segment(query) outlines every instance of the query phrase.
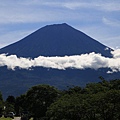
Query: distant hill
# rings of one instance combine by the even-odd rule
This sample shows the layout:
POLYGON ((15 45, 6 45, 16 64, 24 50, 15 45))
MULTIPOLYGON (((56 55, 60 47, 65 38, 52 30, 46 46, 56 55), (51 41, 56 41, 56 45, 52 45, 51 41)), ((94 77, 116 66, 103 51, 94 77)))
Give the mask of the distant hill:
MULTIPOLYGON (((112 49, 104 45, 83 33, 83 32, 77 30, 70 26, 65 23, 61 24, 48 25, 38 30, 19 41, 0 49, 0 54, 4 53, 8 53, 8 55, 16 54, 19 57, 29 57, 34 58, 40 56, 58 56, 73 55, 77 55, 94 52, 99 53, 106 57, 111 57, 111 53, 110 53, 112 49)), ((59 88, 60 89, 64 89, 68 87, 66 86, 77 85, 83 86, 87 83, 92 82, 98 82, 99 80, 98 76, 102 76, 107 79, 118 78, 120 78, 120 73, 106 74, 107 70, 108 69, 97 69, 99 70, 87 69, 83 70, 73 69, 60 70, 49 68, 51 69, 40 67, 35 67, 31 70, 17 69, 15 71, 11 70, 8 70, 5 65, 4 67, 0 67, 0 92, 1 90, 5 99, 8 95, 13 95, 17 96, 23 93, 29 88, 34 85, 39 84, 49 84, 59 88)))

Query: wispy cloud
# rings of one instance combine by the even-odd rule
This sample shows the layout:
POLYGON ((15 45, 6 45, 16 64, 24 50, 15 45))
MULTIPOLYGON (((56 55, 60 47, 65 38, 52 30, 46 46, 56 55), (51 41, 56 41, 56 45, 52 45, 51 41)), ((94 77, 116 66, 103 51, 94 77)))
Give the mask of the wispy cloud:
MULTIPOLYGON (((61 4, 58 4, 65 7, 69 9, 84 9, 82 8, 89 9, 95 9, 99 10, 112 12, 113 11, 120 11, 120 1, 102 1, 98 0, 98 1, 93 0, 89 1, 88 0, 84 1, 80 1, 76 0, 78 1, 68 1, 61 4)), ((58 5, 57 3, 56 5, 58 5)))
POLYGON ((120 49, 118 49, 116 50, 111 52, 113 56, 113 58, 111 58, 105 57, 100 55, 102 54, 95 54, 94 52, 87 54, 76 55, 70 56, 58 57, 60 56, 52 57, 48 57, 40 56, 36 58, 32 59, 28 58, 21 58, 23 57, 18 58, 16 55, 12 55, 8 56, 5 54, 1 54, 0 57, 0 66, 7 66, 9 70, 10 69, 15 70, 16 67, 24 69, 30 69, 32 67, 36 67, 36 66, 48 68, 60 69, 65 70, 66 68, 83 69, 89 68, 94 69, 105 68, 109 68, 113 71, 108 71, 108 73, 116 72, 120 71, 120 49))
POLYGON ((91 1, 87 0, 82 1, 84 0, 76 0, 72 1, 68 0, 54 1, 56 0, 52 1, 46 0, 47 1, 39 0, 33 0, 35 1, 31 0, 27 0, 23 2, 22 3, 22 4, 27 5, 33 5, 31 6, 37 5, 44 6, 59 7, 65 7, 69 9, 75 9, 88 8, 86 9, 90 8, 103 10, 110 11, 120 11, 120 2, 119 0, 113 1, 115 0, 105 0, 107 1, 101 0, 96 0, 98 1, 94 0, 89 0, 91 1))
POLYGON ((104 17, 103 18, 102 20, 104 24, 116 27, 120 27, 120 21, 118 20, 113 19, 111 20, 104 17))
MULTIPOLYGON (((77 1, 79 0, 71 1, 53 1, 53 2, 46 0, 47 1, 39 0, 26 0, 21 2, 20 0, 16 1, 13 1, 16 3, 12 4, 10 0, 9 2, 8 0, 6 1, 8 2, 1 2, 0 5, 0 23, 25 23, 38 22, 62 20, 64 15, 64 19, 70 19, 70 17, 69 18, 65 17, 69 14, 71 17, 72 13, 73 15, 72 11, 69 11, 69 13, 68 12, 65 8, 70 9, 85 9, 83 10, 95 9, 111 11, 120 11, 120 2, 104 2, 94 1, 90 2, 86 1, 77 1), (55 8, 56 10, 53 9, 55 8)), ((74 11, 74 16, 75 18, 76 14, 74 11)), ((80 17, 77 16, 78 20, 80 17)), ((72 16, 71 19, 73 18, 72 16)))
POLYGON ((101 9, 102 10, 111 11, 109 12, 116 11, 120 11, 120 1, 116 0, 117 1, 112 0, 114 1, 109 1, 105 3, 103 3, 106 1, 102 1, 104 2, 100 4, 100 6, 98 3, 98 5, 101 9))

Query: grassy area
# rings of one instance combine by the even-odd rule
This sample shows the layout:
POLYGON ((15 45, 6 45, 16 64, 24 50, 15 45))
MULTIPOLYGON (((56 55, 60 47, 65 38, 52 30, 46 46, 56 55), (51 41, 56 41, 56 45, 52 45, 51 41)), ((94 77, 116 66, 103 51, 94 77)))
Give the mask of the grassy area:
POLYGON ((1 117, 0 116, 0 120, 12 120, 12 118, 11 118, 7 117, 9 118, 1 117))

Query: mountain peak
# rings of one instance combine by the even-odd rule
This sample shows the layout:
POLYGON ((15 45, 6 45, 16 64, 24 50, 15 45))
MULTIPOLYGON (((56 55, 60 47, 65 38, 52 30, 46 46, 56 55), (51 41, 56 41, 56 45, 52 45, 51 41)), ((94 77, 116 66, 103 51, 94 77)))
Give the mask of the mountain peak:
POLYGON ((57 24, 47 25, 39 29, 40 30, 44 29, 48 29, 55 30, 53 29, 57 30, 59 29, 59 30, 72 29, 73 29, 71 26, 66 23, 60 23, 62 24, 57 24))
MULTIPOLYGON (((78 55, 93 52, 103 54, 101 55, 109 57, 111 56, 110 51, 110 49, 106 49, 106 46, 93 39, 80 31, 72 27, 65 23, 61 23, 63 24, 58 24, 48 25, 44 27, 43 27, 31 34, 19 41, 10 45, 0 49, 0 53, 8 53, 8 55, 12 55, 10 54, 16 55, 19 57, 28 57, 35 58, 39 56, 63 56, 78 55)), ((65 86, 78 85, 82 86, 91 81, 92 82, 98 81, 98 77, 101 76, 112 79, 117 74, 106 74, 106 69, 95 70, 91 69, 87 69, 83 70, 73 69, 60 70, 49 68, 51 69, 40 67, 34 67, 33 70, 25 70, 16 68, 16 70, 15 71, 9 70, 8 71, 5 65, 4 67, 0 67, 0 89, 2 92, 4 96, 12 95, 16 95, 17 96, 24 93, 27 89, 34 85, 39 84, 48 84, 53 85, 60 88, 61 89, 67 87, 65 86)), ((118 73, 117 78, 119 78, 120 74, 118 73)), ((21 61, 21 65, 23 64, 21 61)))
POLYGON ((50 27, 53 26, 58 26, 56 27, 61 26, 70 26, 66 23, 60 23, 62 24, 57 24, 47 25, 45 25, 50 27))
POLYGON ((48 25, 44 27, 43 27, 31 34, 19 41, 10 45, 5 47, 5 48, 0 49, 0 53, 4 53, 15 54, 20 57, 32 57, 32 58, 40 56, 40 55, 45 56, 57 56, 74 55, 83 54, 93 52, 102 54, 104 56, 111 57, 110 50, 111 49, 105 50, 106 46, 93 39, 80 31, 77 30, 69 25, 65 23, 61 23, 63 24, 58 24, 48 25))

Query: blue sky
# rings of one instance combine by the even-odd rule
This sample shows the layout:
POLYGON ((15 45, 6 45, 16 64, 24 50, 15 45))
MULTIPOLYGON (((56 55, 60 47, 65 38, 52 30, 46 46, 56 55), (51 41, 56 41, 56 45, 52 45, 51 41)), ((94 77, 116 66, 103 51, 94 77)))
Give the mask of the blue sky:
POLYGON ((110 47, 115 48, 120 48, 120 0, 0 0, 0 48, 15 42, 23 38, 38 29, 46 25, 53 24, 55 24, 66 23, 83 32, 100 42, 110 47))

